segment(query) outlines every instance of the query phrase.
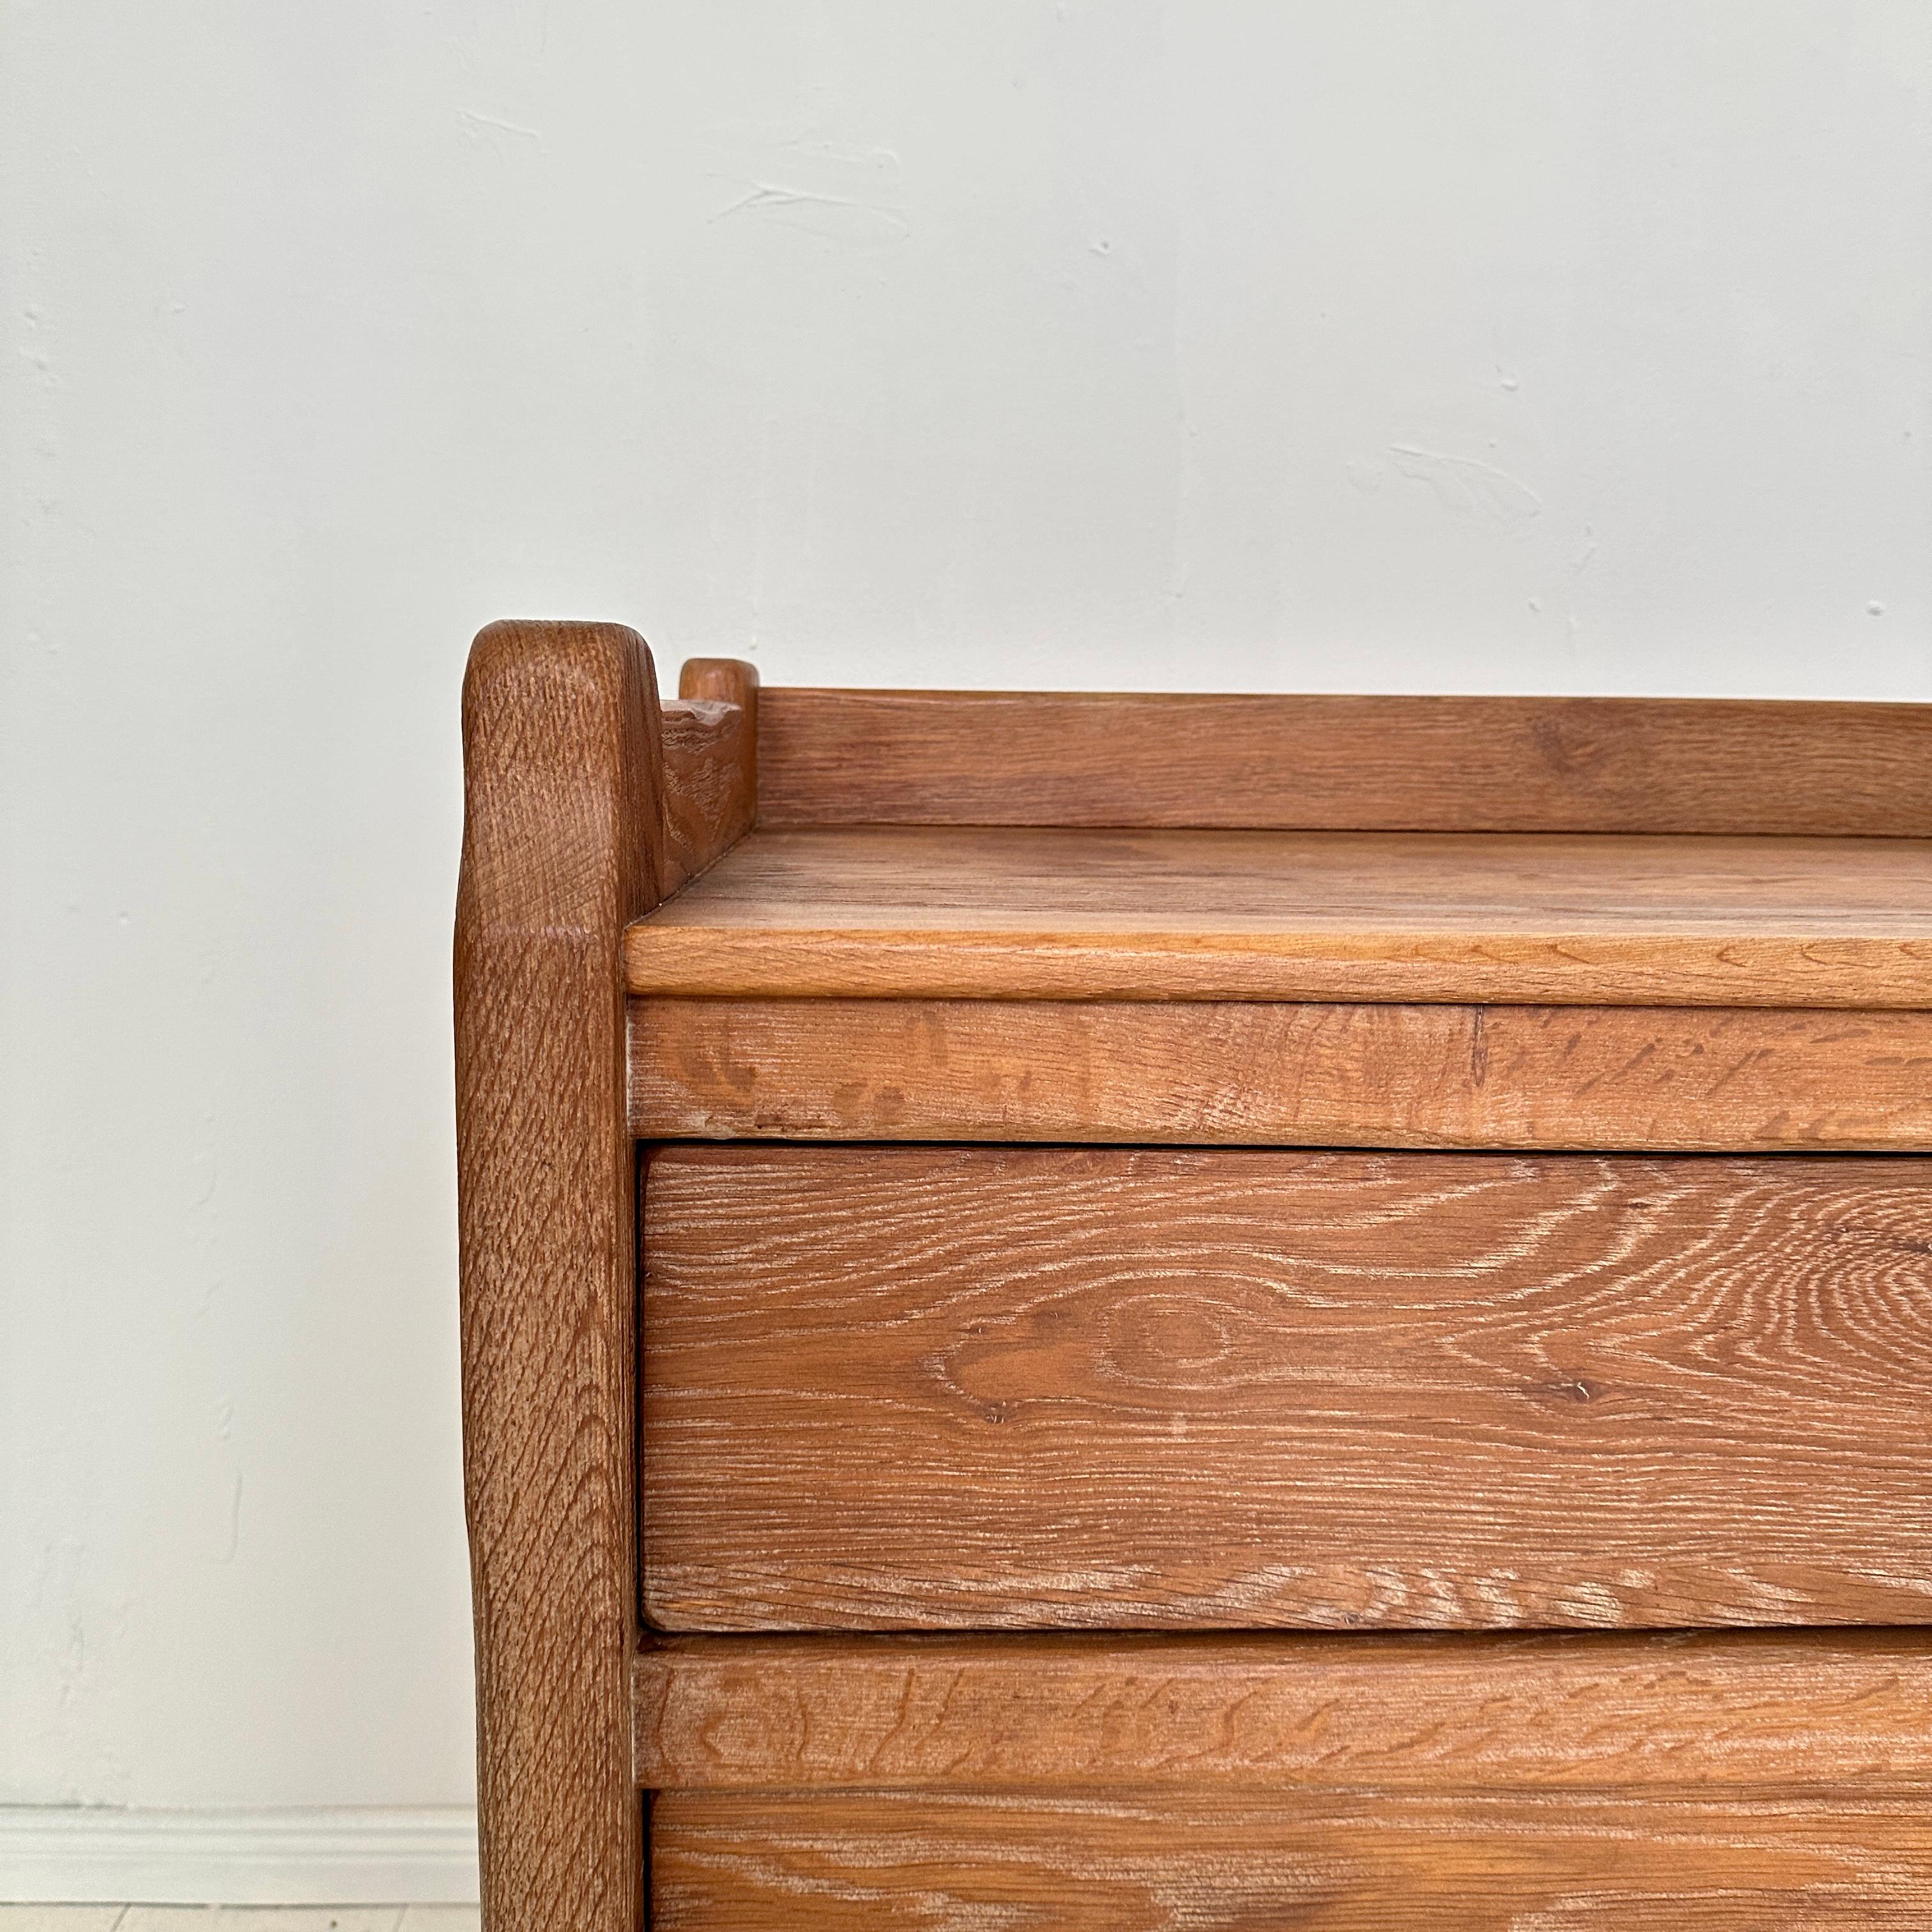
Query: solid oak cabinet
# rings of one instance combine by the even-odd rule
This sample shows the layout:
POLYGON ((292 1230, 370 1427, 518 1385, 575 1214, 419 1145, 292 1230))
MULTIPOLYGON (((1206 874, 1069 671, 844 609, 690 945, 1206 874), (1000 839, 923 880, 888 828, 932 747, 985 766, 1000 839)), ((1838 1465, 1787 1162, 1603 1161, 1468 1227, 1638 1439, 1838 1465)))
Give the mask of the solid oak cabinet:
POLYGON ((1744 702, 761 691, 749 666, 700 659, 662 703, 642 640, 611 625, 509 623, 478 638, 464 697, 467 805, 456 974, 467 1480, 477 1619, 484 1901, 493 1932, 844 1932, 1178 1931, 1924 1927, 1932 1904, 1932 706, 1744 702))

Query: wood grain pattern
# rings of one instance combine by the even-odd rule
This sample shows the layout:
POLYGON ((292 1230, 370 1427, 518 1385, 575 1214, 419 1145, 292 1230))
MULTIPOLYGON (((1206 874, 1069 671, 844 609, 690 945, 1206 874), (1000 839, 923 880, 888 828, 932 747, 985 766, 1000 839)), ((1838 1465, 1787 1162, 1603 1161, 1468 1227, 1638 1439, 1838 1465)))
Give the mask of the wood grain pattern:
POLYGON ((1372 1004, 654 999, 635 1001, 629 1118, 640 1137, 1124 1142, 1765 1151, 1932 1150, 1932 1013, 1748 1010, 1372 1004))
POLYGON ((1555 1794, 1420 1797, 1382 1792, 1154 1794, 664 1793, 653 1815, 654 1924, 664 1932, 1918 1932, 1932 1921, 1932 1808, 1924 1790, 1883 1797, 1820 1791, 1767 1797, 1555 1794))
POLYGON ((769 827, 875 824, 1850 836, 1932 836, 1932 708, 1913 705, 1639 699, 961 693, 781 688, 766 692, 760 725, 761 823, 769 827))
POLYGON ((864 828, 753 833, 694 887, 632 926, 625 937, 627 982, 634 994, 681 996, 1190 999, 1932 1007, 1932 842, 1909 840, 1535 835, 864 828))
POLYGON ((1932 1490, 1924 1448, 1932 1372, 1932 1160, 1757 1160, 1211 1151, 772 1148, 664 1148, 646 1174, 644 1356, 646 1604, 665 1628, 1638 1625, 1932 1622, 1932 1490))
POLYGON ((756 726, 760 686, 759 674, 755 666, 744 660, 713 658, 693 658, 683 660, 680 670, 679 700, 722 703, 744 710, 756 726))
POLYGON ((465 1462, 477 1644, 482 1898, 492 1932, 634 1932, 641 1922, 643 1838, 627 1736, 638 1609, 634 1540, 634 1153, 623 1124, 624 1019, 616 955, 622 926, 651 904, 664 875, 657 698, 648 652, 636 634, 615 625, 503 623, 485 629, 473 646, 464 692, 466 817, 454 957, 465 1462))
POLYGON ((658 895, 668 897, 704 871, 749 830, 757 816, 758 676, 754 667, 731 660, 693 659, 682 668, 680 700, 662 705, 663 857, 658 895))
POLYGON ((651 1788, 719 1790, 1156 1786, 1504 1790, 1670 1786, 1700 1789, 1932 1789, 1932 1632, 1881 1630, 1844 1633, 1687 1632, 1534 1635, 1084 1635, 663 1637, 639 1657, 635 1677, 637 1774, 651 1788))

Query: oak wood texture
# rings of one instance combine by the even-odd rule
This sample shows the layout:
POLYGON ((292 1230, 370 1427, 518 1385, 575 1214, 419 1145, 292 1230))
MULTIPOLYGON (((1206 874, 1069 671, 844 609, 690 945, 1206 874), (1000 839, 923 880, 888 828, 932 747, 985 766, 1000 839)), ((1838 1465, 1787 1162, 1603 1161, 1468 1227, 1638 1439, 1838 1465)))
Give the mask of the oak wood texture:
POLYGON ((946 827, 753 832, 700 881, 630 928, 624 946, 632 992, 677 996, 1184 999, 1932 1007, 1932 842, 1887 838, 1704 838, 1574 835, 1054 830, 946 827))
POLYGON ((664 873, 658 700, 648 650, 635 634, 613 625, 500 623, 476 639, 464 691, 466 812, 454 957, 465 1468, 476 1629, 482 1898, 491 1932, 633 1932, 641 1924, 643 1836, 626 1737, 638 1617, 634 1534, 634 1153, 623 1121, 624 1007, 614 960, 622 926, 653 902, 664 873))
MULTIPOLYGON (((704 701, 730 704, 746 711, 755 728, 760 679, 755 667, 742 660, 712 658, 692 658, 681 663, 679 680, 679 702, 704 701)), ((752 749, 755 753, 755 734, 752 749)))
POLYGON ((692 659, 681 668, 679 698, 660 707, 664 778, 662 795, 664 872, 658 882, 660 897, 674 893, 711 865, 750 829, 757 814, 758 675, 753 666, 729 660, 692 659))
POLYGON ((1843 1633, 1693 1632, 1488 1635, 1087 1635, 664 1637, 638 1657, 635 1674, 636 1774, 643 1786, 685 1790, 813 1789, 1228 1786, 1418 1791, 1634 1788, 1886 1790, 1932 1784, 1932 1632, 1876 1629, 1843 1633))
POLYGON ((1932 1490, 1924 1452, 1932 1329, 1932 1162, 995 1148, 674 1147, 654 1154, 645 1180, 643 1395, 646 1605, 663 1628, 1649 1626, 1932 1622, 1932 1490))
POLYGON ((633 1002, 630 1123, 640 1137, 1093 1142, 1739 1151, 1932 1150, 1932 1015, 1922 1012, 1378 1004, 650 998, 633 1002))
POLYGON ((1922 1925, 1932 1891, 1924 1637, 1916 1631, 1490 1635, 782 1635, 776 1627, 1767 1622, 1924 1616, 1929 1527, 1912 1474, 1927 1276, 1924 1163, 1555 1160, 1311 1155, 920 1147, 934 1139, 1767 1149, 1932 1148, 1929 713, 1922 707, 1524 700, 1140 698, 763 692, 749 666, 697 660, 661 705, 642 640, 614 626, 512 624, 478 638, 465 693, 467 812, 456 968, 466 1470, 477 1614, 484 1898, 491 1932, 638 1932, 647 1888, 668 1926, 1474 1927, 1922 1925), (640 1321, 634 1136, 728 1134, 749 1145, 656 1150, 644 1196, 652 1280, 640 1321), (644 1590, 665 1622, 765 1624, 745 1636, 644 1635, 644 1590), (756 1144, 771 1137, 899 1139, 897 1150, 756 1144))
POLYGON ((1556 1792, 1426 1796, 1382 1792, 976 1792, 665 1793, 652 1817, 654 1925, 662 1932, 1920 1932, 1932 1918, 1932 1807, 1924 1789, 1864 1797, 1828 1790, 1766 1796, 1556 1792))
POLYGON ((503 622, 477 637, 464 688, 466 817, 454 953, 465 1462, 476 1629, 483 1904, 492 1932, 633 1932, 642 1922, 640 1806, 628 1772, 629 1671, 636 1642, 634 1149, 625 1120, 626 1013, 617 954, 622 928, 740 836, 755 814, 755 676, 748 667, 704 666, 693 701, 660 708, 649 651, 636 634, 614 624, 503 622))
POLYGON ((1299 830, 1932 836, 1932 707, 1904 704, 1633 699, 1176 695, 853 691, 779 688, 764 693, 760 727, 760 823, 768 828, 852 824, 1216 827, 1299 830))

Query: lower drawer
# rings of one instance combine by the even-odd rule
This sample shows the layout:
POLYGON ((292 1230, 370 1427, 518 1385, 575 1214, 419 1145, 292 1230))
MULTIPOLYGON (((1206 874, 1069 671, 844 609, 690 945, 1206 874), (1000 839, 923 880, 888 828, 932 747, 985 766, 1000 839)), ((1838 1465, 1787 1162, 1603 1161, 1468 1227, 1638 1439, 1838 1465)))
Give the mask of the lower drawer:
POLYGON ((1736 1632, 696 1636, 656 1639, 634 1668, 634 1771, 653 1798, 654 1924, 704 1932, 917 1928, 1522 1928, 1915 1927, 1932 1924, 1932 1632, 1736 1632))
POLYGON ((646 1614, 662 1628, 1632 1625, 1918 1622, 1932 1612, 1932 1482, 1924 1446, 1932 1397, 1932 1161, 1910 1157, 1758 1159, 765 1145, 661 1147, 649 1159, 644 1190, 641 1483, 646 1614))
POLYGON ((1102 1792, 958 1796, 896 1792, 820 1793, 664 1793, 651 1822, 652 1925, 664 1932, 896 1932, 1054 1928, 1061 1932, 1559 1932, 1697 1927, 1704 1932, 1918 1932, 1932 1922, 1932 1815, 1924 1792, 1853 1799, 1822 1792, 1760 1798, 1606 1794, 1434 1796, 1102 1792))

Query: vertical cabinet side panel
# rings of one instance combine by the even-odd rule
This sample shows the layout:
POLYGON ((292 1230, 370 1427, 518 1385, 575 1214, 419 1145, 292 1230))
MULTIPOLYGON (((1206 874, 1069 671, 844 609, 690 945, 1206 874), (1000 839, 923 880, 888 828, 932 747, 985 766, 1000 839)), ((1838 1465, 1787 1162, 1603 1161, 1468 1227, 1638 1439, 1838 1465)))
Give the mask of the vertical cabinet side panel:
POLYGON ((648 650, 634 633, 614 625, 501 623, 482 632, 473 648, 464 691, 466 819, 454 962, 466 1479, 477 1636, 482 1898, 490 1932, 634 1932, 643 1921, 643 1815, 628 1750, 628 1672, 635 1642, 634 1148, 623 1119, 624 1014, 616 961, 621 928, 661 896, 664 866, 658 702, 648 650))

